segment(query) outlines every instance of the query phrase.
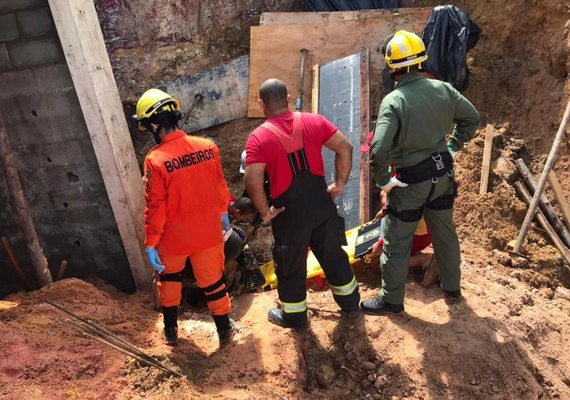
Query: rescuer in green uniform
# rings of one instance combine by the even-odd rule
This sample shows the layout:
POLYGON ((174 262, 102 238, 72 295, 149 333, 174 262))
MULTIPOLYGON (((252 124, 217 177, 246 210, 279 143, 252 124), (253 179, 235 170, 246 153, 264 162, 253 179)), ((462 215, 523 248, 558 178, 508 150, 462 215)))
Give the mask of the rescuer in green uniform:
POLYGON ((416 34, 405 31, 398 31, 387 45, 385 57, 386 63, 397 82, 395 89, 384 98, 381 105, 371 148, 371 163, 376 183, 381 189, 381 204, 388 207, 382 259, 382 287, 379 295, 360 304, 363 311, 370 314, 399 313, 403 311, 404 290, 412 239, 419 220, 423 215, 431 230, 436 259, 439 265, 441 286, 448 300, 457 300, 461 299, 460 282, 460 247, 453 220, 453 206, 456 189, 453 173, 453 158, 472 137, 480 122, 479 113, 471 103, 448 83, 426 78, 422 73, 422 64, 427 58, 424 43, 416 34), (445 136, 452 132, 448 141, 445 136))

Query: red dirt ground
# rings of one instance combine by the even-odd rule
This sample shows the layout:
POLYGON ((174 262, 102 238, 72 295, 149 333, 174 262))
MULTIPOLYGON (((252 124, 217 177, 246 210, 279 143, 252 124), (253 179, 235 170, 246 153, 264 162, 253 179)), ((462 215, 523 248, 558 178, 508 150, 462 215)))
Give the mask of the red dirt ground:
MULTIPOLYGON (((455 216, 463 249, 463 302, 447 306, 437 286, 425 289, 410 281, 407 286, 406 315, 394 317, 363 316, 353 321, 341 320, 329 290, 309 290, 311 329, 302 335, 270 325, 265 314, 275 303, 276 291, 233 298, 233 316, 241 328, 233 344, 219 351, 213 323, 205 311, 186 309, 180 319, 180 345, 174 349, 161 344, 161 315, 153 310, 149 294, 126 295, 102 283, 65 279, 33 293, 17 293, 0 302, 0 399, 168 399, 172 398, 293 399, 570 399, 570 268, 542 231, 533 226, 529 234, 527 268, 505 267, 506 243, 515 238, 528 207, 514 193, 511 159, 523 156, 538 178, 569 96, 570 48, 569 6, 567 0, 478 0, 458 2, 484 30, 480 42, 468 56, 472 83, 466 94, 480 110, 483 118, 482 128, 458 158, 457 175, 461 186, 455 216), (74 331, 45 300, 53 301, 124 338, 184 375, 183 379, 166 376, 74 331), (507 128, 496 140, 488 194, 478 196, 484 129, 486 123, 507 128)), ((234 194, 240 194, 239 157, 248 134, 260 121, 241 119, 207 131, 222 148, 226 176, 234 194)), ((356 266, 362 298, 376 295, 380 275, 372 267, 356 266)), ((556 170, 565 193, 570 199, 570 165, 568 135, 559 153, 556 170)), ((252 246, 260 258, 266 258, 270 235, 267 227, 252 246)), ((406 1, 417 6, 432 6, 437 1, 406 1)))

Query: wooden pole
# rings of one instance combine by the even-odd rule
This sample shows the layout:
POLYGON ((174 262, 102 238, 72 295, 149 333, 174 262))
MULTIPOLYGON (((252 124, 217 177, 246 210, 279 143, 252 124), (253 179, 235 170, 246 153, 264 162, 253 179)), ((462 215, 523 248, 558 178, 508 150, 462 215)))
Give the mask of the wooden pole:
POLYGON ((549 174, 549 181, 552 189, 554 193, 556 199, 562 211, 566 224, 566 225, 570 230, 570 206, 563 192, 559 182, 553 169, 549 174))
MULTIPOLYGON (((546 197, 547 196, 542 195, 539 200, 539 204, 555 230, 556 230, 567 247, 570 247, 570 235, 563 222, 558 216, 553 207, 546 197)), ((522 159, 517 159, 515 162, 521 174, 529 189, 532 196, 536 191, 536 183, 532 174, 522 159)))
POLYGON ((15 270, 19 278, 26 290, 31 290, 32 288, 19 262, 14 253, 9 241, 6 237, 2 237, 1 240, 15 270))
MULTIPOLYGON (((369 113, 370 72, 369 52, 367 48, 360 50, 360 91, 359 95, 360 99, 360 144, 365 146, 368 142, 370 120, 369 113)), ((359 206, 360 224, 367 223, 370 219, 370 207, 371 201, 370 190, 371 184, 369 162, 369 152, 361 152, 359 147, 355 153, 360 155, 360 202, 359 206)))
MULTIPOLYGON (((564 245, 540 209, 536 213, 536 218, 555 246, 560 252, 566 261, 570 264, 570 252, 564 245)), ((514 184, 515 189, 527 204, 531 205, 531 196, 527 189, 520 181, 519 181, 514 184)))
POLYGON ((481 174, 480 187, 479 194, 481 195, 487 193, 488 188, 489 176, 492 154, 494 134, 494 127, 489 124, 486 127, 486 133, 484 145, 484 149, 482 165, 481 174))
POLYGON ((63 279, 66 269, 68 262, 65 260, 63 260, 60 265, 56 279, 56 281, 63 279))
POLYGON ((0 112, 0 157, 2 164, 8 187, 19 223, 26 239, 26 243, 38 281, 42 287, 52 283, 52 277, 48 267, 48 263, 46 258, 40 245, 38 236, 33 223, 30 211, 26 202, 20 179, 17 170, 8 137, 3 117, 0 112))
POLYGON ((536 211, 550 171, 555 163, 556 156, 566 130, 570 116, 570 101, 568 101, 565 112, 555 138, 536 190, 533 197, 524 221, 522 225, 513 251, 519 252, 525 240, 529 227, 530 223, 532 220, 536 211))
POLYGON ((319 65, 315 64, 312 68, 312 83, 311 106, 311 112, 315 114, 319 112, 319 84, 320 72, 319 65))

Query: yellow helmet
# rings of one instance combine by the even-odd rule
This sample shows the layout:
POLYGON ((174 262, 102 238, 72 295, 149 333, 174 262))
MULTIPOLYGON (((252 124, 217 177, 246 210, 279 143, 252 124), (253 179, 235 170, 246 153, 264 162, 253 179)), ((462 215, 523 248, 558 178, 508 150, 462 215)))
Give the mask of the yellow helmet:
POLYGON ((139 123, 139 129, 144 130, 148 130, 144 120, 148 119, 154 115, 164 111, 176 111, 180 109, 179 103, 167 93, 161 90, 153 88, 146 91, 140 98, 137 103, 136 110, 136 118, 139 123))
POLYGON ((418 65, 421 69, 421 63, 428 59, 426 51, 425 45, 420 37, 413 33, 404 30, 400 30, 395 33, 393 38, 389 42, 386 48, 385 61, 387 65, 391 69, 399 69, 404 67, 408 67, 414 65, 418 65))

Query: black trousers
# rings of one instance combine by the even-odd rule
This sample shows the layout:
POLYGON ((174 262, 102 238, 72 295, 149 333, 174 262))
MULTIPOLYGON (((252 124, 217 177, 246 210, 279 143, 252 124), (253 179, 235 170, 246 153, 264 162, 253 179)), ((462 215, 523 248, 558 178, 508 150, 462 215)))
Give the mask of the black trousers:
POLYGON ((307 170, 294 176, 292 184, 286 192, 275 200, 275 207, 285 206, 285 210, 272 221, 274 240, 273 252, 275 263, 275 269, 278 280, 278 292, 280 300, 284 303, 303 303, 306 299, 307 254, 309 246, 319 262, 334 293, 334 287, 342 288, 352 283, 355 288, 341 295, 334 294, 335 300, 343 310, 350 311, 357 309, 360 298, 354 276, 346 252, 341 248, 345 241, 345 233, 332 198, 328 192, 324 177, 311 175, 307 170))

